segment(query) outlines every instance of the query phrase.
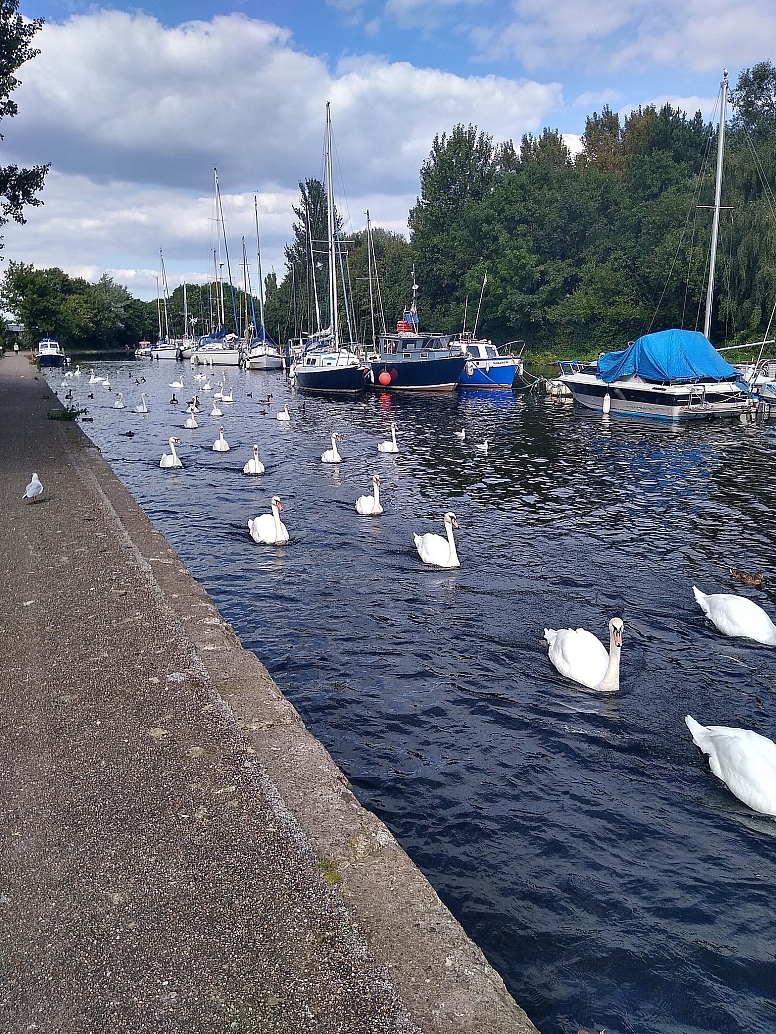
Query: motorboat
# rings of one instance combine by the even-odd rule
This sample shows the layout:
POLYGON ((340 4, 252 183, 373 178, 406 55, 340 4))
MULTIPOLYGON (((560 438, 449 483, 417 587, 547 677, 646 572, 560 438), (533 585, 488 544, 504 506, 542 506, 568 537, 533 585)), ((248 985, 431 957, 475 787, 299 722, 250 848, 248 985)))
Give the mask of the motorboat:
POLYGON ((756 405, 756 400, 736 368, 727 362, 701 332, 672 329, 642 336, 624 350, 603 354, 595 363, 559 360, 560 379, 577 401, 589 408, 606 413, 664 418, 671 421, 724 415, 735 416, 750 412, 756 405))
POLYGON ((38 347, 35 353, 35 357, 38 363, 41 368, 58 368, 67 364, 67 359, 60 346, 59 342, 49 337, 45 337, 39 341, 38 347))
POLYGON ((511 388, 515 378, 523 374, 523 360, 521 355, 502 355, 499 348, 486 339, 477 339, 461 335, 461 346, 466 350, 466 362, 457 387, 464 389, 484 388, 502 390, 511 388))
POLYGON ((467 360, 467 354, 458 336, 439 333, 420 331, 417 304, 418 287, 413 267, 412 301, 397 324, 396 332, 383 334, 378 337, 378 353, 371 363, 372 379, 376 389, 389 391, 450 391, 457 388, 467 360))

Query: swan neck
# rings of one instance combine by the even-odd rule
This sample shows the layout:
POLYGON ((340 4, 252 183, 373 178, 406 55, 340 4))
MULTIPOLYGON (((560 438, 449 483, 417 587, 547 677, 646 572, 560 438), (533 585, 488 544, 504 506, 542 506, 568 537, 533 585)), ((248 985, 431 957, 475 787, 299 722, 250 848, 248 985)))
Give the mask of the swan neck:
POLYGON ((373 491, 375 507, 378 507, 380 504, 380 489, 379 482, 374 482, 373 491))
POLYGON ((596 688, 600 691, 615 691, 619 689, 619 673, 620 667, 621 647, 615 644, 613 637, 610 641, 609 660, 606 672, 602 681, 596 688))
POLYGON ((281 523, 278 509, 277 504, 273 503, 272 506, 272 511, 274 519, 277 537, 279 537, 281 533, 281 523))
POLYGON ((450 548, 450 559, 457 562, 458 559, 452 524, 447 524, 447 535, 450 548))

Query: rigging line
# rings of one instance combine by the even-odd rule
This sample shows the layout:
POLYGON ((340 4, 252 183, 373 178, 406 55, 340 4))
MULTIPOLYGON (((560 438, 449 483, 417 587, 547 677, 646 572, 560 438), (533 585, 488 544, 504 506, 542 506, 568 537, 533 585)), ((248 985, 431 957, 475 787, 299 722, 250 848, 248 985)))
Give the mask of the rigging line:
POLYGON ((761 184, 765 198, 771 211, 772 216, 776 217, 776 196, 766 176, 764 168, 755 147, 748 130, 745 130, 747 140, 761 184))

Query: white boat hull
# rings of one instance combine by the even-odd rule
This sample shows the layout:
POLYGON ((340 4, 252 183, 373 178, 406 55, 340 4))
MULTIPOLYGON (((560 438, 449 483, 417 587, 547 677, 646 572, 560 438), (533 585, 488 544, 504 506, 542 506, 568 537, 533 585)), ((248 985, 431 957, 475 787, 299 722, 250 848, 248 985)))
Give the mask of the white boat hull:
POLYGON ((209 349, 199 349, 192 354, 191 361, 195 364, 204 364, 216 366, 238 366, 240 362, 241 352, 237 349, 209 349))

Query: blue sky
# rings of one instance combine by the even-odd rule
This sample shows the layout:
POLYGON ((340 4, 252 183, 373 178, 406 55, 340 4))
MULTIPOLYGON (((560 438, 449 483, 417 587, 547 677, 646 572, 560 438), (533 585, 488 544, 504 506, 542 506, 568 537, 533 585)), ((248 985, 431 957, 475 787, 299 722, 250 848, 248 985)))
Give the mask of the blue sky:
POLYGON ((711 112, 724 65, 732 75, 776 52, 776 5, 766 0, 560 0, 291 0, 281 4, 255 0, 93 4, 74 0, 22 0, 21 13, 47 20, 36 40, 42 54, 20 70, 19 117, 4 122, 3 162, 52 163, 41 209, 31 211, 26 227, 7 226, 5 256, 96 278, 106 269, 140 295, 153 294, 160 247, 172 280, 204 278, 212 226, 211 171, 217 163, 230 234, 250 236, 254 190, 259 196, 265 265, 282 273, 282 244, 289 238, 298 180, 320 172, 325 102, 330 99, 341 172, 341 200, 355 229, 363 225, 366 206, 375 221, 401 233, 418 191, 418 171, 436 133, 470 121, 499 140, 556 127, 572 141, 584 131, 585 116, 606 103, 623 114, 639 104, 670 101, 688 111, 711 112))

